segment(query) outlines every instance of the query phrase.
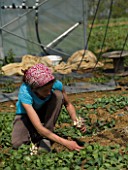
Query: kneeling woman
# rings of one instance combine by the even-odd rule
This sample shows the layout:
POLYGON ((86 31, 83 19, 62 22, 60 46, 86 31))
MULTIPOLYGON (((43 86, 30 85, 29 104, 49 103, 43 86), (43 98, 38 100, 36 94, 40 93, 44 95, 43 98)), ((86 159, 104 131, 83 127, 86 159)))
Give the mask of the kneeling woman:
MULTIPOLYGON (((75 110, 74 106, 70 103, 67 95, 64 89, 62 84, 59 80, 55 80, 55 78, 49 68, 42 64, 35 64, 37 65, 33 66, 27 70, 23 71, 24 72, 23 81, 24 81, 19 89, 18 100, 16 104, 16 115, 14 121, 12 135, 12 144, 14 148, 17 148, 23 144, 29 144, 31 140, 34 143, 39 143, 44 137, 50 140, 58 143, 65 146, 69 149, 72 150, 76 150, 78 151, 84 147, 79 146, 76 142, 72 140, 72 141, 65 139, 55 134, 54 131, 55 124, 57 120, 61 110, 63 104, 65 106, 70 116, 73 121, 77 121, 76 111, 75 110)), ((83 124, 80 130, 85 133, 86 128, 85 128, 84 124, 83 124)))

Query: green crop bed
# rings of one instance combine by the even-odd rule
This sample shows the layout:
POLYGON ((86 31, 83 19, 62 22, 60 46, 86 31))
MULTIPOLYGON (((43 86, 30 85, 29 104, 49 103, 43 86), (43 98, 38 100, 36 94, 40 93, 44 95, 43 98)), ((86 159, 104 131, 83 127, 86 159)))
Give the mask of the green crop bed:
MULTIPOLYGON (((30 146, 23 145, 17 150, 13 150, 11 147, 11 137, 12 125, 15 113, 1 113, 0 116, 0 169, 5 170, 52 170, 56 169, 61 170, 79 170, 83 169, 92 170, 128 170, 128 149, 127 140, 124 146, 115 143, 114 145, 112 144, 104 146, 99 144, 98 142, 86 142, 83 149, 79 152, 75 151, 68 151, 67 149, 63 149, 58 152, 55 147, 50 153, 43 151, 37 155, 30 156, 30 149, 29 151, 30 146)), ((107 97, 98 98, 91 104, 85 104, 85 98, 76 99, 75 106, 77 108, 82 108, 77 110, 77 114, 85 118, 86 121, 87 131, 83 136, 78 129, 77 131, 73 126, 61 126, 65 123, 71 125, 71 122, 65 108, 63 108, 58 120, 57 125, 55 132, 61 136, 81 139, 86 141, 86 138, 90 137, 105 130, 110 130, 116 126, 116 116, 113 116, 128 105, 128 97, 120 95, 115 96, 111 96, 107 97), (109 120, 105 119, 101 120, 98 114, 98 109, 102 109, 110 118, 109 120), (98 117, 97 119, 92 125, 90 116, 88 116, 92 114, 98 117)), ((127 112, 123 113, 127 115, 127 112)))

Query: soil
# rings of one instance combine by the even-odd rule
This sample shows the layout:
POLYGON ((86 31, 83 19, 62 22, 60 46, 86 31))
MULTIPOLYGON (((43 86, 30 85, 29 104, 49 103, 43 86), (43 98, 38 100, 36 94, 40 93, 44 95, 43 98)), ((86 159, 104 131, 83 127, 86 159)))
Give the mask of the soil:
MULTIPOLYGON (((104 146, 117 144, 123 147, 124 147, 127 145, 128 141, 128 115, 126 110, 125 108, 117 111, 114 115, 110 116, 110 113, 108 113, 101 109, 98 109, 98 113, 97 117, 95 114, 90 114, 89 116, 91 120, 91 123, 95 123, 97 119, 101 120, 102 119, 109 121, 111 121, 111 120, 113 117, 116 122, 115 127, 104 130, 90 137, 85 136, 80 138, 80 140, 85 142, 88 143, 97 143, 104 146), (117 115, 121 114, 124 115, 120 117, 117 115)), ((74 103, 76 102, 76 98, 83 98, 86 100, 84 101, 79 101, 79 103, 83 103, 84 102, 87 104, 92 104, 96 98, 100 98, 104 96, 108 97, 111 95, 122 95, 124 94, 124 90, 117 90, 119 91, 94 92, 89 93, 85 93, 69 95, 70 100, 74 103)), ((63 150, 64 148, 58 144, 57 143, 54 147, 58 150, 57 151, 63 150)), ((64 126, 70 126, 69 124, 60 125, 63 127, 64 126)), ((126 89, 126 95, 128 95, 128 91, 126 89)), ((78 100, 77 101, 78 103, 78 100)))
MULTIPOLYGON (((96 134, 90 137, 88 137, 86 136, 81 138, 81 141, 85 141, 87 143, 98 143, 102 145, 111 145, 118 144, 121 146, 126 146, 126 145, 128 141, 128 115, 126 109, 126 108, 118 110, 117 112, 110 116, 110 114, 99 108, 98 109, 98 115, 92 114, 89 115, 91 120, 91 123, 93 123, 98 119, 104 119, 108 121, 109 121, 113 118, 115 119, 116 123, 114 128, 110 128, 96 134), (117 115, 121 114, 124 116, 119 116, 117 115)), ((114 95, 120 95, 125 96, 123 95, 128 95, 128 90, 122 86, 119 86, 121 87, 117 89, 112 91, 93 92, 88 92, 76 94, 70 94, 68 95, 71 102, 75 104, 76 100, 77 99, 81 98, 85 99, 84 101, 82 100, 77 101, 77 102, 82 103, 84 102, 85 104, 94 103, 94 101, 96 98, 100 98, 104 96, 109 97, 107 96, 114 95)), ((5 102, 1 103, 0 112, 4 113, 5 112, 15 112, 15 107, 16 101, 7 101, 9 102, 5 102)), ((60 151, 64 149, 66 149, 58 144, 54 144, 53 147, 56 148, 57 151, 60 151)), ((121 78, 121 82, 122 84, 126 84, 128 82, 127 77, 122 78, 124 79, 121 78)), ((63 124, 60 126, 71 126, 68 124, 63 124)))

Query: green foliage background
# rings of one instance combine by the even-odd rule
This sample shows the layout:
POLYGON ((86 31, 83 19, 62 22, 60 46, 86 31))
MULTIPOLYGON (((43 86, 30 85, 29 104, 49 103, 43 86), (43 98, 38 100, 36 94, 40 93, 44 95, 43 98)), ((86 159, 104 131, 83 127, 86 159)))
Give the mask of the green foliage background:
MULTIPOLYGON (((112 13, 111 18, 115 18, 126 17, 127 19, 128 15, 128 1, 126 0, 100 0, 98 12, 97 17, 99 19, 103 19, 107 18, 110 7, 111 2, 113 2, 112 7, 112 13)), ((88 13, 89 19, 92 19, 97 7, 99 0, 87 0, 89 8, 88 9, 88 13)))

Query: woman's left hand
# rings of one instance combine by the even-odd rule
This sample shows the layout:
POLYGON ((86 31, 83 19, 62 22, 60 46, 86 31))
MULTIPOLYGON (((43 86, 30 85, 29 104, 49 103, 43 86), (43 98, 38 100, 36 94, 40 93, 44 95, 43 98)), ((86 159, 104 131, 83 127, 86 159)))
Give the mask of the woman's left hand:
POLYGON ((76 121, 74 121, 74 126, 76 126, 79 130, 80 128, 80 131, 84 133, 86 131, 85 120, 83 118, 79 117, 79 119, 78 117, 76 121))

